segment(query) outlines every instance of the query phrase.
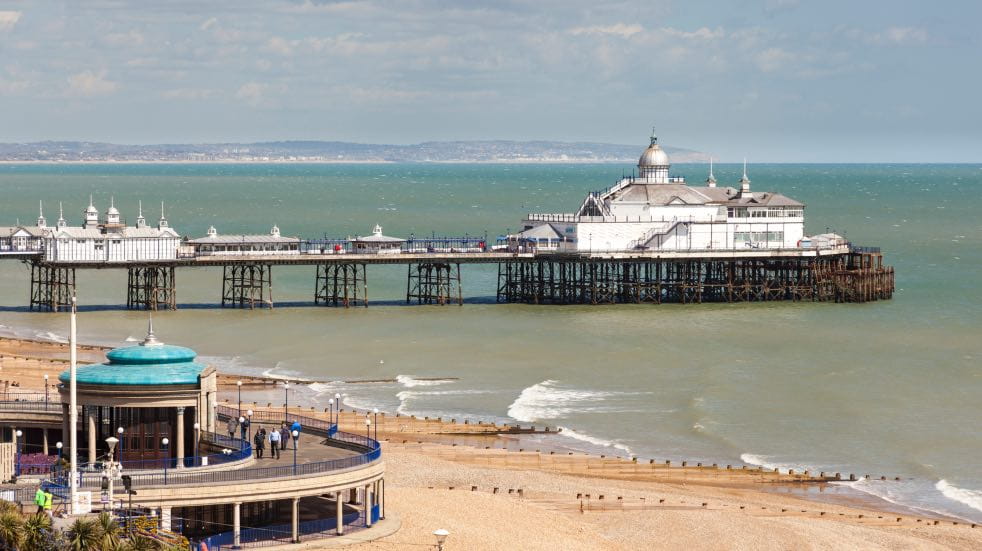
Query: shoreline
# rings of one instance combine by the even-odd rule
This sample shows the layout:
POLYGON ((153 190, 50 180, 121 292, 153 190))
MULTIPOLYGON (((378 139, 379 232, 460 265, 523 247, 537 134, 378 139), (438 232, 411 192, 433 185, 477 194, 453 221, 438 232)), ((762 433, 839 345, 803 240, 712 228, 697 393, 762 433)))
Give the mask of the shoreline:
MULTIPOLYGON (((782 473, 776 474, 759 469, 695 466, 654 460, 583 453, 564 444, 553 429, 506 426, 461 419, 447 420, 381 413, 374 426, 386 451, 386 462, 394 472, 395 507, 404 502, 408 510, 396 510, 412 532, 415 501, 440 495, 440 503, 456 509, 458 501, 492 501, 494 506, 505 505, 504 516, 515 507, 516 497, 493 493, 487 481, 496 479, 495 488, 520 492, 526 506, 586 523, 582 516, 622 515, 663 516, 698 514, 741 514, 741 522, 757 523, 756 519, 790 518, 796 522, 840 522, 856 527, 889 526, 891 530, 924 530, 928 525, 937 532, 963 529, 982 545, 982 529, 971 530, 972 523, 955 517, 899 506, 874 495, 833 483, 802 482, 782 473), (559 487, 577 491, 555 492, 559 487)), ((0 372, 5 380, 17 380, 21 390, 41 390, 43 371, 55 379, 66 364, 67 344, 40 340, 0 337, 0 372)), ((250 400, 242 403, 257 409, 282 410, 280 378, 222 372, 219 387, 221 398, 230 404, 238 379, 250 389, 250 400)), ((363 431, 364 412, 345 406, 341 415, 340 428, 352 432, 363 431)), ((80 346, 80 362, 100 361, 108 347, 80 346)), ((313 416, 328 415, 307 405, 291 404, 290 410, 313 416)), ((364 544, 356 549, 381 549, 385 539, 376 544, 364 544)), ((708 540, 698 540, 697 546, 708 547, 708 540)), ((401 541, 398 533, 390 538, 401 541)))

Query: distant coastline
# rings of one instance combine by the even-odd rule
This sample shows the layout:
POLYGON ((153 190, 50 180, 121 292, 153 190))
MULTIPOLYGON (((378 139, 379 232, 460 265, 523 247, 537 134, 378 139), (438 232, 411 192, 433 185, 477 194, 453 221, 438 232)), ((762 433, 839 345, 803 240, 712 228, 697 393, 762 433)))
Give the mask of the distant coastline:
MULTIPOLYGON (((636 161, 638 146, 587 142, 521 141, 475 141, 429 142, 405 145, 318 141, 293 141, 238 143, 132 145, 74 141, 45 141, 28 143, 0 143, 0 164, 54 163, 62 164, 75 163, 172 163, 179 164, 226 163, 384 164, 389 163, 552 163, 619 163, 636 161)), ((677 162, 702 162, 708 160, 708 154, 686 149, 665 147, 677 162)))

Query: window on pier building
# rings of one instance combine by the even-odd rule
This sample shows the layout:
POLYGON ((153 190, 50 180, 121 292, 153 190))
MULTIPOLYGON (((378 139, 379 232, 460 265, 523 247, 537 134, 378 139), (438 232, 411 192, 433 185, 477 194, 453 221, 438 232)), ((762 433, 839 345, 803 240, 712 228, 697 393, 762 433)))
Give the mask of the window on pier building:
POLYGON ((746 207, 728 207, 727 212, 727 216, 730 218, 744 218, 749 217, 748 210, 746 207))
POLYGON ((768 242, 783 242, 784 238, 784 231, 772 231, 768 232, 734 232, 734 243, 747 242, 759 243, 768 242))

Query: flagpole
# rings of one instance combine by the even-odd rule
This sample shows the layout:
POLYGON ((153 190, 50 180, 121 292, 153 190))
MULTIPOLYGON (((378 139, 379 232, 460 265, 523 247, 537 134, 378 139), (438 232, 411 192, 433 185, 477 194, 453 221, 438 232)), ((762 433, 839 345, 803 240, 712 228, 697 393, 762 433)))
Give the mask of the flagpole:
POLYGON ((76 317, 77 308, 76 297, 73 292, 71 300, 70 343, 70 402, 69 417, 70 445, 70 498, 69 513, 74 514, 75 505, 77 501, 77 478, 78 474, 77 455, 78 450, 77 433, 78 414, 77 409, 77 350, 76 317))

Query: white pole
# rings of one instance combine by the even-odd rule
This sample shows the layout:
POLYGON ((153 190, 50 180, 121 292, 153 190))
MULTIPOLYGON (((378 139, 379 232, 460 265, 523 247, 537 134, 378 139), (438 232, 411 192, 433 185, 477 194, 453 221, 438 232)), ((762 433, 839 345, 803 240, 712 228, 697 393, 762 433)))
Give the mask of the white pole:
POLYGON ((77 460, 78 445, 77 440, 77 425, 78 421, 77 404, 77 351, 76 318, 77 306, 76 297, 73 293, 71 301, 70 344, 70 407, 69 411, 70 449, 70 480, 69 484, 70 490, 70 514, 74 514, 74 507, 76 502, 78 469, 77 460))

